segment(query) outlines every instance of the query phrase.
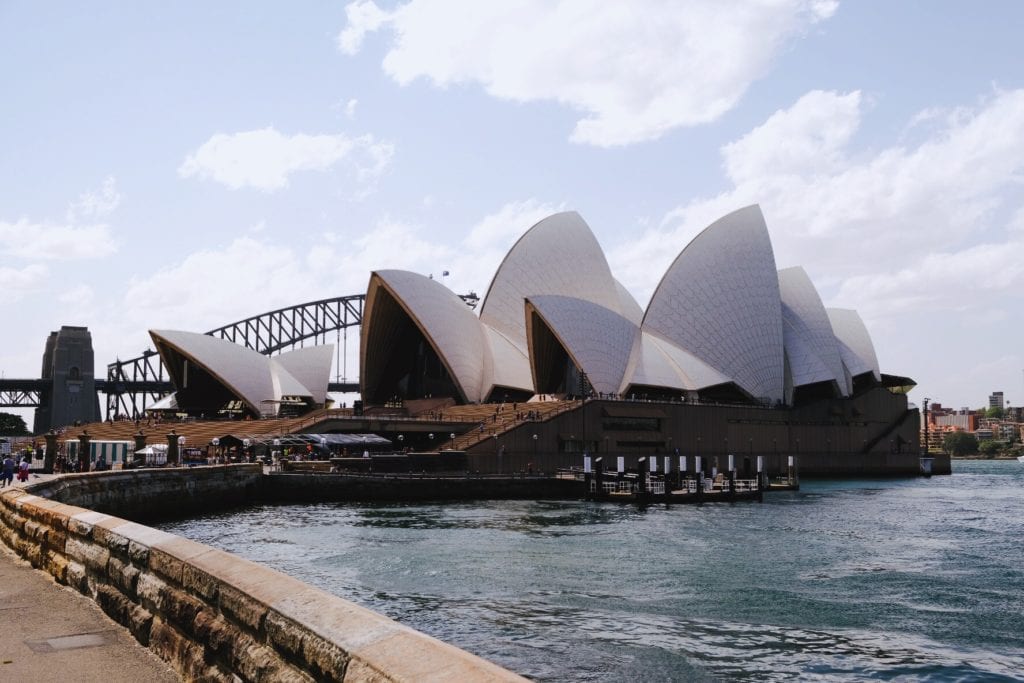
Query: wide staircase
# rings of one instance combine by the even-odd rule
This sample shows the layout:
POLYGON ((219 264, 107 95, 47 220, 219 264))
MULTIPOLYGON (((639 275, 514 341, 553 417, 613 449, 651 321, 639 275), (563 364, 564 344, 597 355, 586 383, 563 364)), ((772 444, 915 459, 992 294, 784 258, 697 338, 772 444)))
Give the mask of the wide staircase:
POLYGON ((352 415, 352 409, 320 409, 299 417, 281 418, 269 418, 256 420, 206 421, 193 420, 179 421, 139 421, 138 426, 133 421, 96 422, 76 427, 66 427, 60 439, 64 440, 77 438, 83 431, 87 431, 92 440, 120 440, 131 441, 140 429, 145 434, 147 445, 166 443, 166 435, 172 431, 186 438, 185 445, 195 447, 202 447, 211 443, 212 439, 231 435, 240 439, 249 438, 260 440, 280 435, 294 433, 325 419, 352 415))
MULTIPOLYGON (((141 430, 146 437, 147 445, 166 444, 166 435, 173 431, 184 438, 187 447, 205 447, 215 439, 230 435, 240 439, 250 438, 261 442, 277 436, 305 431, 322 421, 339 417, 353 417, 352 408, 340 409, 333 408, 316 410, 299 417, 250 420, 212 421, 189 420, 181 421, 129 421, 97 422, 64 429, 59 440, 75 439, 86 431, 93 441, 110 440, 132 441, 136 433, 141 430)), ((451 423, 456 437, 448 446, 454 450, 464 450, 524 424, 542 421, 580 405, 579 401, 549 400, 517 403, 499 403, 460 405, 449 405, 418 415, 418 419, 451 423), (466 425, 474 426, 466 431, 466 425)))
POLYGON ((579 406, 579 401, 549 400, 551 401, 533 401, 521 403, 500 403, 454 406, 447 408, 443 411, 443 420, 477 425, 463 434, 456 437, 451 445, 452 450, 466 450, 472 447, 526 423, 545 421, 551 417, 579 406))

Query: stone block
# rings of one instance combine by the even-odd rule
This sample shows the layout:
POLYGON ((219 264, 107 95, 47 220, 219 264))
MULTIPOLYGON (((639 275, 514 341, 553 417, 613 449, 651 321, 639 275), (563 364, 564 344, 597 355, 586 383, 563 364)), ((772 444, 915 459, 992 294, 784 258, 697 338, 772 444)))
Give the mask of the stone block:
POLYGON ((150 631, 153 621, 153 615, 149 611, 138 605, 134 605, 129 616, 129 629, 138 642, 144 645, 148 646, 150 637, 150 631))
POLYGON ((111 520, 94 525, 93 532, 93 540, 110 550, 111 552, 123 555, 127 555, 129 539, 116 532, 116 529, 125 521, 115 518, 117 522, 116 524, 111 520))
POLYGON ((170 664, 185 680, 196 680, 206 668, 202 648, 194 643, 168 623, 160 618, 154 617, 150 630, 149 643, 150 649, 162 659, 170 664))
POLYGON ((349 658, 348 654, 336 644, 329 642, 313 633, 308 633, 302 640, 302 661, 306 662, 308 667, 317 674, 317 680, 344 681, 349 658))
POLYGON ((304 584, 300 589, 285 597, 272 603, 272 610, 335 644, 350 653, 362 647, 392 636, 405 630, 400 624, 368 609, 304 584))
POLYGON ((158 613, 162 613, 164 600, 163 596, 165 591, 168 587, 166 583, 154 574, 147 572, 141 572, 137 580, 136 587, 137 596, 141 604, 151 611, 158 613))
POLYGON ((69 519, 69 530, 76 535, 87 536, 91 534, 93 526, 105 520, 112 519, 111 515, 90 510, 86 508, 73 515, 69 519))
POLYGON ((230 585, 225 584, 219 590, 219 606, 222 611, 254 633, 258 633, 262 627, 264 618, 268 610, 266 605, 254 599, 247 594, 230 585))
POLYGON ((133 599, 137 596, 136 589, 138 578, 141 572, 137 567, 116 557, 110 557, 107 567, 107 574, 108 580, 116 586, 125 594, 133 599))
POLYGON ((36 543, 29 541, 27 541, 25 545, 25 549, 22 555, 34 568, 41 568, 45 559, 42 547, 36 543))
POLYGON ((166 586, 161 592, 161 612, 163 617, 173 623, 176 627, 185 632, 194 635, 194 621, 196 617, 205 607, 204 603, 193 597, 186 592, 171 586, 166 586))
POLYGON ((63 554, 50 550, 45 555, 42 568, 50 574, 59 583, 66 584, 68 581, 67 577, 68 561, 63 554))
POLYGON ((274 679, 275 683, 319 683, 321 679, 315 678, 306 672, 286 663, 282 663, 274 672, 274 679))
POLYGON ((177 583, 181 583, 182 578, 181 574, 184 563, 192 561, 199 556, 212 552, 214 550, 209 546, 177 536, 168 534, 165 538, 154 543, 150 544, 150 568, 158 572, 177 583))
POLYGON ((183 569, 181 582, 182 586, 211 604, 216 604, 217 599, 220 587, 220 581, 201 569, 190 563, 184 565, 183 569))
POLYGON ((141 567, 148 567, 149 551, 149 547, 136 541, 133 540, 128 543, 128 555, 132 563, 141 567))
POLYGON ((393 683, 396 679, 384 673, 373 667, 370 663, 359 660, 352 660, 349 664, 346 670, 346 674, 345 683, 393 683))
POLYGON ((110 553, 108 549, 80 537, 71 537, 65 545, 65 551, 68 557, 82 563, 91 571, 99 573, 105 576, 108 562, 110 558, 110 553))
POLYGON ((89 589, 86 568, 82 563, 69 559, 66 572, 67 584, 73 588, 84 594, 89 594, 89 589))
POLYGON ((125 595, 115 588, 109 585, 98 585, 96 591, 95 600, 107 615, 120 624, 124 626, 129 626, 131 622, 131 617, 132 611, 135 606, 125 595))
POLYGON ((164 578, 168 579, 177 583, 181 582, 183 566, 183 562, 179 559, 163 551, 157 549, 151 548, 149 554, 149 569, 164 578))
POLYGON ((73 517, 68 520, 68 532, 76 536, 83 537, 89 537, 92 531, 93 525, 89 523, 73 517))
POLYGON ((293 657, 297 657, 301 654, 303 636, 307 634, 308 630, 272 610, 267 613, 264 622, 264 626, 269 644, 276 649, 293 657))
POLYGON ((45 533, 45 527, 32 518, 28 518, 25 523, 24 530, 26 537, 37 543, 41 542, 41 538, 45 533))
POLYGON ((241 633, 237 628, 224 619, 215 615, 210 610, 203 610, 196 617, 194 621, 194 630, 196 639, 205 645, 208 650, 218 656, 229 658, 231 649, 235 641, 240 637, 241 633))
POLYGON ((49 527, 46 532, 44 541, 48 548, 64 553, 67 536, 65 531, 63 529, 56 527, 49 527))
MULTIPOLYGON (((288 666, 269 648, 258 643, 252 638, 247 635, 242 635, 234 644, 231 655, 231 663, 234 669, 243 679, 251 681, 286 681, 285 674, 290 672, 293 676, 298 674, 297 670, 288 666)), ((315 680, 308 677, 293 680, 304 683, 315 680)))

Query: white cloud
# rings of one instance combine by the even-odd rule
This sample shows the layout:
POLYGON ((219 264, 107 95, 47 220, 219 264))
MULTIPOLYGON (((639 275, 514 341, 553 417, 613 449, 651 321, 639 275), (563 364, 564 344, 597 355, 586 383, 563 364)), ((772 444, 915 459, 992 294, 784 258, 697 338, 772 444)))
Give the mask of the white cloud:
POLYGON ((379 142, 369 135, 352 138, 343 134, 321 135, 296 134, 291 136, 285 135, 271 127, 267 128, 230 134, 217 133, 187 156, 177 171, 181 177, 213 180, 233 189, 249 187, 269 192, 279 190, 288 186, 290 175, 300 171, 326 171, 343 160, 348 160, 354 167, 361 183, 375 179, 388 167, 393 153, 393 145, 379 142))
POLYGON ((1024 204, 1020 181, 1024 166, 1024 90, 997 92, 974 108, 960 108, 943 118, 930 111, 925 118, 943 122, 915 147, 893 146, 869 154, 856 152, 850 144, 860 125, 864 104, 858 93, 808 93, 788 109, 774 114, 761 126, 721 149, 732 188, 716 196, 694 200, 671 211, 662 224, 647 231, 642 238, 617 247, 610 252, 614 270, 640 295, 650 295, 659 275, 688 241, 712 221, 744 205, 759 203, 765 213, 779 266, 805 265, 829 304, 854 307, 870 318, 897 314, 916 307, 938 310, 1024 286, 1024 271, 1013 262, 1024 242, 1017 227, 1024 204), (678 245, 676 250, 665 250, 665 244, 678 245))
POLYGON ((87 191, 81 194, 78 200, 69 207, 67 213, 67 222, 72 223, 77 223, 84 219, 94 219, 106 217, 114 211, 120 203, 121 196, 116 187, 116 179, 112 176, 108 176, 98 191, 87 191))
POLYGON ((496 212, 485 217, 471 229, 465 241, 466 246, 476 251, 499 249, 506 251, 531 227, 544 218, 563 209, 534 199, 507 203, 496 212))
POLYGON ((346 27, 340 34, 338 38, 338 47, 343 53, 351 55, 356 53, 361 49, 363 40, 367 33, 375 31, 389 19, 389 15, 378 7, 372 0, 358 0, 347 5, 345 9, 347 22, 346 27))
POLYGON ((94 302, 95 294, 93 288, 88 285, 82 284, 63 291, 57 298, 60 302, 76 308, 90 305, 94 302))
POLYGON ((83 226, 62 224, 34 223, 24 217, 13 223, 0 221, 0 254, 18 259, 29 260, 64 260, 93 259, 110 255, 116 251, 117 246, 107 225, 91 225, 83 226))
POLYGON ((44 284, 49 272, 46 267, 38 264, 32 264, 21 268, 0 266, 0 291, 4 291, 4 298, 8 300, 19 300, 24 293, 40 287, 44 284))
POLYGON ((346 116, 350 119, 354 119, 358 103, 357 99, 354 98, 347 101, 344 110, 346 116))
POLYGON ((696 0, 686 3, 658 0, 628 3, 594 3, 583 0, 520 0, 512 4, 449 0, 412 0, 387 13, 370 1, 361 0, 346 6, 347 24, 338 39, 339 48, 348 55, 359 51, 366 33, 390 27, 394 41, 383 62, 385 72, 402 85, 422 77, 441 87, 470 83, 480 84, 491 96, 517 102, 556 101, 584 113, 571 136, 572 141, 606 147, 656 139, 673 128, 702 124, 715 120, 736 105, 750 84, 767 72, 775 56, 794 39, 834 13, 838 3, 801 0, 779 0, 768 3, 721 3, 716 0, 696 0))

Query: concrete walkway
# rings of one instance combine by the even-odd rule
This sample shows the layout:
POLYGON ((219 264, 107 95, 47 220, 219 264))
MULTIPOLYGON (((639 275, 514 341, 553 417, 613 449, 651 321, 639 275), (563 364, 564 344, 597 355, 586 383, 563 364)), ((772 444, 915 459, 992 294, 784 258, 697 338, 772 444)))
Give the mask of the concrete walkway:
POLYGON ((169 666, 136 641, 127 630, 106 616, 95 603, 71 589, 57 584, 48 574, 34 569, 0 542, 0 681, 32 681, 36 683, 98 683, 177 682, 181 680, 169 666))

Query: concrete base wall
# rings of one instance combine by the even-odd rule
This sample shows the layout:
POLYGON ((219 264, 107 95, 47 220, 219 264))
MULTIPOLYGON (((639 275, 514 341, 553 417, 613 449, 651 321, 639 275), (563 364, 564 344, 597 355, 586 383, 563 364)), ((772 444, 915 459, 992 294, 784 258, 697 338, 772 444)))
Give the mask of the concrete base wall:
POLYGON ((124 519, 75 505, 82 500, 101 508, 152 512, 174 504, 220 501, 246 490, 260 475, 253 465, 175 470, 95 473, 71 476, 0 494, 0 539, 35 566, 96 601, 109 616, 130 630, 136 639, 173 666, 185 680, 234 681, 507 681, 523 679, 493 664, 342 599, 306 585, 286 575, 213 548, 124 519))
POLYGON ((582 499, 585 494, 583 482, 536 477, 502 478, 459 477, 438 478, 426 474, 422 477, 393 475, 389 476, 365 477, 325 474, 310 475, 306 474, 275 473, 268 476, 264 494, 264 500, 287 502, 352 501, 479 500, 496 499, 582 499))

